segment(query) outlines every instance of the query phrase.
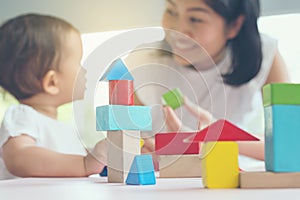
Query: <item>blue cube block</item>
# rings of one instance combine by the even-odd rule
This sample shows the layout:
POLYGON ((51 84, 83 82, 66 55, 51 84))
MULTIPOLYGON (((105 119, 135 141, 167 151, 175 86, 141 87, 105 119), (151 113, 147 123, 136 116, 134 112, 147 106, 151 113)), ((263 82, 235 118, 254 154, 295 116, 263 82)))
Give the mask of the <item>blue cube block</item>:
POLYGON ((268 106, 264 108, 265 116, 265 154, 266 170, 276 172, 300 172, 300 147, 299 143, 300 139, 300 105, 274 105, 272 106, 268 106))
POLYGON ((152 185, 156 184, 156 178, 155 178, 153 162, 152 157, 151 155, 136 155, 134 159, 129 172, 126 180, 126 184, 131 185, 152 185))
POLYGON ((152 130, 152 123, 151 108, 146 106, 131 106, 111 105, 104 106, 100 106, 96 108, 96 131, 119 130, 140 130, 147 131, 152 130))

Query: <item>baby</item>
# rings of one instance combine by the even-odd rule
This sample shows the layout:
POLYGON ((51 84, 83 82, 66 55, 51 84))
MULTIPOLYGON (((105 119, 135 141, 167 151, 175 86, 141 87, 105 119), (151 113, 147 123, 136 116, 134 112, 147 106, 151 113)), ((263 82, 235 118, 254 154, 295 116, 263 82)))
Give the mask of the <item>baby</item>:
POLYGON ((66 21, 55 17, 35 14, 27 14, 9 20, 0 27, 0 86, 15 97, 20 104, 9 107, 6 112, 0 130, 0 179, 6 179, 18 177, 82 177, 101 172, 106 163, 106 140, 98 142, 91 153, 87 153, 80 142, 73 128, 68 127, 57 119, 57 108, 63 104, 83 98, 85 86, 85 70, 81 67, 82 45, 79 31, 66 21))

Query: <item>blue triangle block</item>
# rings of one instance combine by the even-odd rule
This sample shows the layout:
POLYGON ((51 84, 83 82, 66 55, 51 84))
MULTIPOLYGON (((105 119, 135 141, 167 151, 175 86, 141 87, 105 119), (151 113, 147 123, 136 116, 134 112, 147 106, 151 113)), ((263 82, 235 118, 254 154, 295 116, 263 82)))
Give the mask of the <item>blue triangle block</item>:
POLYGON ((128 175, 126 180, 126 184, 131 185, 152 185, 156 184, 156 180, 154 172, 154 168, 153 164, 152 157, 151 155, 136 155, 134 159, 132 164, 128 175))
POLYGON ((122 60, 120 59, 117 60, 111 64, 111 65, 107 70, 107 71, 102 77, 100 80, 100 81, 107 80, 134 80, 131 74, 128 70, 126 66, 122 60))

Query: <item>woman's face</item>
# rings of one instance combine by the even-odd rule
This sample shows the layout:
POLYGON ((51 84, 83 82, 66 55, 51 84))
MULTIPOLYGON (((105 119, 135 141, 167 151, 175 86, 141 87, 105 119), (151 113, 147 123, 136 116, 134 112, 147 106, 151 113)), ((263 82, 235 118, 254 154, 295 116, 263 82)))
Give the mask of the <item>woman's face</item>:
POLYGON ((204 0, 166 0, 166 9, 163 16, 162 25, 165 29, 171 29, 180 32, 188 37, 184 37, 180 34, 176 34, 175 32, 166 32, 166 40, 170 45, 174 53, 180 56, 173 56, 177 63, 185 65, 190 65, 185 59, 179 57, 182 56, 187 58, 194 64, 203 62, 207 57, 206 55, 200 56, 199 52, 201 51, 198 45, 202 46, 216 64, 223 58, 226 43, 229 38, 227 33, 225 20, 206 4, 205 4, 204 0))

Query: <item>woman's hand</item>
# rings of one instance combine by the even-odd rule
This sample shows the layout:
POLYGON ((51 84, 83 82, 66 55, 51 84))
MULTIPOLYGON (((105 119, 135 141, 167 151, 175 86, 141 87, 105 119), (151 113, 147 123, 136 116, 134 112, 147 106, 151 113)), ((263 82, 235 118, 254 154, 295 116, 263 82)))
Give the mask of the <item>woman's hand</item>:
MULTIPOLYGON (((213 120, 213 116, 207 111, 193 103, 186 97, 184 97, 184 105, 190 113, 196 117, 199 120, 198 129, 201 129, 212 123, 213 120)), ((165 107, 164 110, 166 118, 166 124, 169 131, 174 132, 189 132, 194 131, 188 127, 186 127, 178 117, 172 108, 169 107, 165 107)))

